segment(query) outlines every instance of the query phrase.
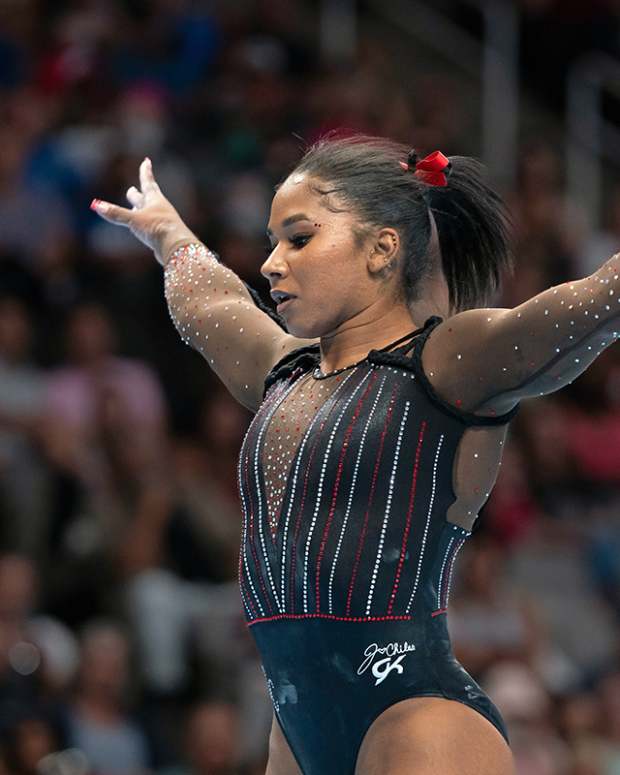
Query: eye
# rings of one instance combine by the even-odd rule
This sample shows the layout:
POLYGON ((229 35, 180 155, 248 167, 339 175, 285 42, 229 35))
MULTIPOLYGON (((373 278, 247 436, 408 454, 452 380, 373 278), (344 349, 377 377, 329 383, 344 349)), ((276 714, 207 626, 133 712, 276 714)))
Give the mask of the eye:
POLYGON ((311 239, 311 235, 296 235, 292 237, 291 236, 290 241, 294 248, 299 249, 303 248, 311 239))
MULTIPOLYGON (((313 235, 306 235, 300 234, 289 238, 289 242, 290 242, 294 249, 299 250, 303 248, 309 242, 313 235)), ((265 251, 269 256, 276 249, 279 243, 272 244, 268 242, 265 245, 265 251)))

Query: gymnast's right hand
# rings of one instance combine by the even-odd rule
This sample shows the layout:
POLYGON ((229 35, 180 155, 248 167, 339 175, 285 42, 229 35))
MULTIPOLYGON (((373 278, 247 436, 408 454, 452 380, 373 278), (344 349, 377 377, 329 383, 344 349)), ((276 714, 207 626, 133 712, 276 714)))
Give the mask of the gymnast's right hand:
POLYGON ((133 208, 129 209, 96 199, 91 204, 91 208, 106 221, 127 227, 139 240, 152 249, 159 263, 164 265, 174 246, 183 242, 199 241, 184 223, 176 210, 162 193, 154 177, 151 160, 145 157, 139 169, 140 190, 134 186, 130 187, 127 192, 127 198, 133 208))

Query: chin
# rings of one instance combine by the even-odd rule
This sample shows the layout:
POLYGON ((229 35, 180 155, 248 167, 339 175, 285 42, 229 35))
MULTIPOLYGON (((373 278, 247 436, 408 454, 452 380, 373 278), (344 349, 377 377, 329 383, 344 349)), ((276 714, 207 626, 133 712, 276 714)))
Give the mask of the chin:
POLYGON ((313 334, 308 328, 302 325, 297 325, 289 323, 286 321, 284 321, 286 330, 288 334, 297 338, 301 339, 316 338, 318 335, 313 334))
POLYGON ((285 325, 287 333, 301 339, 317 339, 324 335, 328 332, 329 328, 316 322, 312 323, 304 321, 295 321, 295 322, 284 319, 283 321, 285 325))
POLYGON ((330 310, 332 317, 328 319, 319 317, 320 314, 326 312, 324 304, 322 307, 315 305, 308 305, 305 309, 310 309, 311 313, 310 317, 304 315, 302 311, 298 309, 289 309, 284 311, 280 316, 288 334, 297 338, 304 339, 318 339, 337 331, 344 320, 334 316, 334 310, 330 310))

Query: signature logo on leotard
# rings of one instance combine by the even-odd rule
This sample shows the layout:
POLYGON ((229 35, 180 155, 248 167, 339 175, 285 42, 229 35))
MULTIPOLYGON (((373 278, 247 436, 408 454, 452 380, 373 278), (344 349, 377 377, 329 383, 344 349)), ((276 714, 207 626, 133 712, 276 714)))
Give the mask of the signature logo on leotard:
POLYGON ((372 674, 376 678, 375 685, 376 686, 383 682, 393 670, 397 670, 398 674, 402 674, 404 669, 401 663, 408 653, 416 650, 416 646, 405 641, 401 644, 394 642, 380 648, 377 643, 370 644, 364 652, 364 659, 358 669, 357 674, 361 675, 365 672, 372 666, 372 674), (384 656, 383 659, 375 660, 378 655, 384 656))

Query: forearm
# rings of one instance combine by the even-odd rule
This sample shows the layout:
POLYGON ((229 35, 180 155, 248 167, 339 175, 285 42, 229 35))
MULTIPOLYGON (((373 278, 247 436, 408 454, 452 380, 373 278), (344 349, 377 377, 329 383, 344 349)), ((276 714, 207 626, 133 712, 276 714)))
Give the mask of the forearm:
POLYGON ((604 263, 595 273, 583 279, 567 282, 543 292, 515 310, 520 310, 539 324, 541 332, 550 331, 547 337, 554 345, 570 347, 573 341, 594 336, 603 331, 611 332, 617 329, 620 318, 620 254, 616 254, 604 263), (543 325, 551 321, 553 326, 543 325))
POLYGON ((262 401, 264 379, 274 363, 290 350, 308 343, 288 335, 268 313, 257 306, 242 280, 201 243, 184 244, 174 250, 165 268, 165 291, 170 315, 183 340, 200 352, 234 397, 247 408, 255 410, 262 401))
POLYGON ((239 314, 248 311, 255 305, 245 285, 235 273, 219 261, 217 256, 198 240, 184 241, 174 246, 167 259, 164 272, 166 301, 172 321, 184 341, 196 349, 214 365, 214 357, 225 346, 228 330, 244 316, 239 314), (213 358, 207 358, 212 352, 213 358))
POLYGON ((550 393, 573 381, 595 360, 598 355, 618 338, 620 326, 620 257, 615 255, 596 272, 584 279, 565 283, 547 290, 507 313, 504 341, 506 354, 512 351, 516 367, 513 371, 514 382, 510 387, 523 397, 550 393))
POLYGON ((608 260, 598 271, 586 278, 549 289, 525 305, 528 309, 524 313, 526 320, 531 317, 531 325, 536 332, 536 338, 528 331, 523 339, 526 361, 523 365, 524 373, 521 385, 534 384, 539 380, 544 380, 545 393, 571 381, 581 374, 599 354, 617 339, 620 326, 620 259, 617 255, 608 260))

